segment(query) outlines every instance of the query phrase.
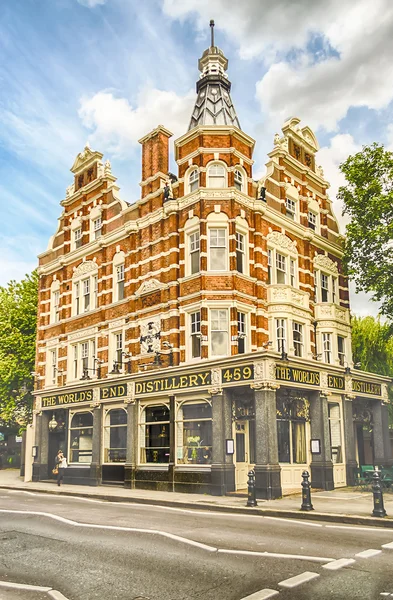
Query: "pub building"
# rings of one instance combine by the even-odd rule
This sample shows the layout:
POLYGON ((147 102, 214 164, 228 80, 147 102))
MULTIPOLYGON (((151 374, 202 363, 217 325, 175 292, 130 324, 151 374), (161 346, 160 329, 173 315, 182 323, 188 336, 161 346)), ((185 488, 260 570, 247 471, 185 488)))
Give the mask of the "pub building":
POLYGON ((348 284, 342 268, 342 241, 322 168, 316 165, 318 142, 313 132, 297 118, 288 119, 274 139, 263 178, 256 182, 252 175, 254 141, 241 127, 231 96, 231 85, 227 73, 228 60, 213 41, 200 59, 195 103, 187 131, 173 143, 178 174, 169 173, 170 132, 161 124, 140 140, 142 151, 141 197, 132 203, 122 200, 110 162, 87 145, 72 165, 73 181, 67 189, 57 227, 46 251, 39 256, 39 306, 34 417, 35 442, 33 480, 49 479, 57 450, 62 447, 69 462, 64 483, 98 485, 102 483, 137 488, 204 493, 219 495, 246 489, 249 468, 255 469, 258 498, 278 498, 286 491, 300 488, 302 470, 310 470, 312 486, 328 490, 353 483, 357 465, 392 465, 386 406, 389 378, 353 369, 348 284))

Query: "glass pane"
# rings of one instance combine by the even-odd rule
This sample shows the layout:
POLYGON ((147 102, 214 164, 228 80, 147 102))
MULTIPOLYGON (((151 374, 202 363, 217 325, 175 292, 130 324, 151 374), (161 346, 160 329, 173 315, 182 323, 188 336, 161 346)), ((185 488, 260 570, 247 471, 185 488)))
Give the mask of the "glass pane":
POLYGON ((210 404, 206 402, 196 404, 183 404, 182 408, 183 410, 183 420, 202 419, 207 419, 212 418, 212 409, 210 404))
POLYGON ((225 271, 227 266, 226 263, 226 248, 211 248, 210 252, 211 256, 211 270, 220 271, 225 271))
POLYGON ((93 417, 92 413, 88 412, 82 412, 80 413, 76 413, 72 418, 71 424, 71 428, 84 427, 92 427, 93 425, 93 417))
POLYGON ((169 411, 168 407, 164 406, 156 406, 154 407, 147 407, 145 411, 146 415, 146 422, 169 421, 169 411))
POLYGON ((70 432, 71 446, 71 457, 70 462, 90 463, 92 459, 92 444, 93 428, 88 428, 86 429, 80 429, 74 430, 70 432))
POLYGON ((212 331, 212 356, 222 356, 228 353, 228 332, 212 331))
POLYGON ((199 272, 200 268, 200 256, 199 251, 196 251, 191 253, 191 274, 194 274, 199 272))
POLYGON ((278 420, 277 423, 278 445, 279 462, 286 463, 290 463, 290 450, 289 427, 289 421, 282 421, 278 420))
POLYGON ((244 463, 245 461, 245 434, 243 433, 236 433, 236 462, 244 463))
POLYGON ((121 409, 114 409, 109 412, 107 416, 107 420, 108 424, 112 426, 117 425, 126 425, 127 423, 127 414, 125 410, 121 409))
POLYGON ((298 464, 306 464, 306 445, 305 426, 305 422, 292 422, 292 443, 293 459, 293 463, 298 464))
POLYGON ((201 339, 195 335, 192 335, 192 358, 195 358, 200 357, 201 353, 201 339))
POLYGON ((183 448, 182 450, 183 462, 187 464, 211 464, 212 436, 212 423, 210 419, 209 421, 199 421, 183 422, 183 448))

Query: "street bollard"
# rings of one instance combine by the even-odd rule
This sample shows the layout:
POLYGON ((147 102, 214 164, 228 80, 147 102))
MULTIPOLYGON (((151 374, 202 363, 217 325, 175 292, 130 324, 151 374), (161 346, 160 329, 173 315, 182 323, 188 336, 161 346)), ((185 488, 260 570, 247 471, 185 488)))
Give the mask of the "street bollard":
POLYGON ((256 499, 255 475, 255 474, 254 470, 250 470, 248 473, 248 483, 247 481, 248 489, 248 498, 246 506, 249 507, 254 507, 258 505, 256 499))
POLYGON ((385 517, 387 514, 384 508, 382 486, 379 471, 375 471, 372 478, 372 486, 374 506, 372 516, 377 517, 385 517))
POLYGON ((303 471, 302 476, 303 480, 301 484, 303 489, 302 490, 302 504, 300 510, 305 511, 309 511, 314 510, 313 506, 311 502, 311 484, 309 481, 309 475, 308 471, 303 471))

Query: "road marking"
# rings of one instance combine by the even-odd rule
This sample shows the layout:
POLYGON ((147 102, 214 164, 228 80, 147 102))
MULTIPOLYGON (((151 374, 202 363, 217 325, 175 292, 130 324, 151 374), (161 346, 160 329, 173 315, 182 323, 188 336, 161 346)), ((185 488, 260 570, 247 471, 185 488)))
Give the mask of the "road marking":
POLYGON ((390 596, 390 593, 388 592, 384 592, 379 594, 382 596, 390 596))
POLYGON ((381 550, 373 549, 369 549, 367 550, 366 550, 356 554, 355 556, 357 557, 364 558, 370 558, 379 554, 383 551, 381 550))
POLYGON ((25 590, 34 591, 44 592, 48 592, 52 590, 52 588, 50 587, 37 586, 25 584, 21 584, 10 582, 0 581, 0 587, 25 590))
POLYGON ((286 588, 293 588, 297 586, 312 580, 319 577, 319 573, 309 572, 305 572, 303 573, 283 581, 278 584, 280 586, 286 588))
POLYGON ((242 599, 240 600, 266 600, 270 598, 272 598, 280 594, 279 593, 279 592, 275 590, 269 589, 265 589, 261 590, 242 599))
POLYGON ((16 494, 20 493, 29 495, 36 496, 37 494, 32 492, 21 490, 10 490, 9 493, 12 494, 16 494))
POLYGON ((278 553, 267 552, 263 552, 240 550, 218 549, 218 553, 235 554, 248 555, 268 557, 277 558, 294 559, 301 560, 307 560, 311 562, 317 562, 322 563, 336 561, 332 558, 321 557, 317 557, 305 555, 298 555, 278 553))
POLYGON ((392 533, 391 528, 375 528, 366 526, 366 527, 355 526, 347 525, 325 525, 326 528, 343 529, 348 529, 356 531, 358 530, 361 531, 376 532, 385 533, 391 535, 392 535, 392 533))
POLYGON ((313 523, 306 521, 299 520, 289 519, 282 517, 264 516, 263 518, 271 520, 281 521, 286 522, 290 522, 299 525, 305 525, 313 527, 323 527, 323 525, 321 524, 313 523))
POLYGON ((313 562, 325 562, 333 561, 336 559, 323 557, 317 557, 302 555, 281 554, 275 553, 239 550, 233 550, 221 549, 167 532, 154 529, 150 529, 129 527, 95 524, 76 522, 61 516, 50 513, 35 511, 12 510, 8 509, 0 509, 0 513, 5 513, 18 514, 32 516, 46 517, 62 523, 76 527, 139 533, 143 533, 157 535, 167 538, 211 552, 216 552, 232 554, 242 554, 247 555, 306 560, 313 562))
POLYGON ((62 593, 56 590, 52 590, 48 592, 48 596, 54 600, 68 600, 62 593))
POLYGON ((342 558, 340 559, 339 559, 322 566, 322 568, 333 571, 337 570, 354 563, 357 562, 353 559, 342 558))
POLYGON ((338 497, 340 496, 324 496, 320 495, 320 496, 313 495, 313 498, 319 499, 320 498, 332 500, 349 500, 363 497, 360 495, 349 495, 343 496, 345 495, 338 497))
POLYGON ((392 549, 393 551, 393 542, 392 542, 385 544, 381 546, 382 548, 387 549, 392 549))

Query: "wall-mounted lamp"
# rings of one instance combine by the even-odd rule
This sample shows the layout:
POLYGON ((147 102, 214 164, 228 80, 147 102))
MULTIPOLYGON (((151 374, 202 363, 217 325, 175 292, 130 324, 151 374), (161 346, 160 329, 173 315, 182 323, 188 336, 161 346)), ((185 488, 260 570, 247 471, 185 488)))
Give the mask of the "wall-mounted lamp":
POLYGON ((268 348, 270 348, 268 347, 273 345, 273 342, 269 340, 269 341, 264 342, 262 345, 263 348, 267 350, 268 348))
POLYGON ((58 424, 55 418, 55 416, 53 412, 52 418, 49 422, 48 426, 50 431, 54 431, 57 427, 58 424))
MULTIPOLYGON (((127 373, 130 374, 131 372, 131 360, 126 361, 125 363, 122 359, 121 361, 114 361, 112 370, 109 374, 121 374, 120 368, 124 365, 126 365, 127 373)), ((125 358, 131 359, 132 355, 131 353, 125 351, 121 351, 121 356, 125 358)))

